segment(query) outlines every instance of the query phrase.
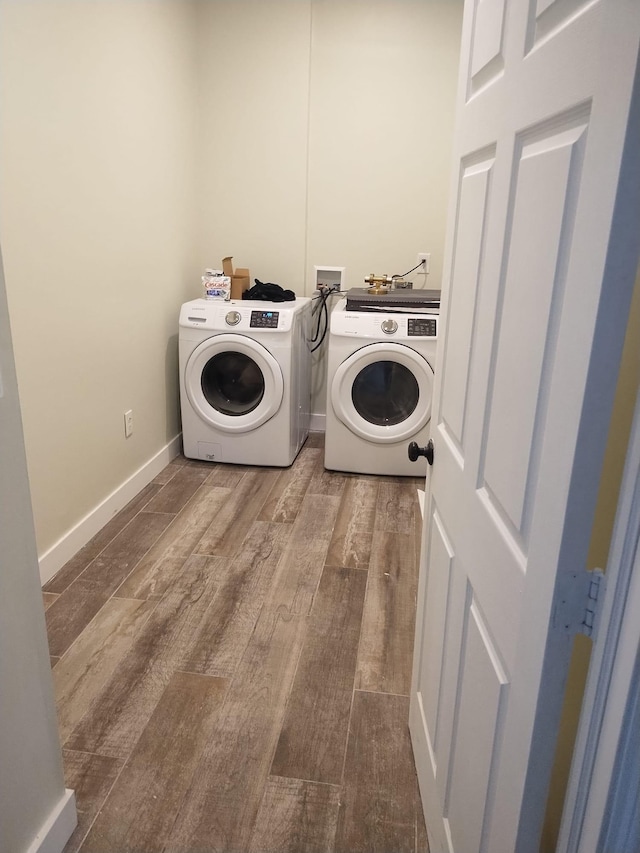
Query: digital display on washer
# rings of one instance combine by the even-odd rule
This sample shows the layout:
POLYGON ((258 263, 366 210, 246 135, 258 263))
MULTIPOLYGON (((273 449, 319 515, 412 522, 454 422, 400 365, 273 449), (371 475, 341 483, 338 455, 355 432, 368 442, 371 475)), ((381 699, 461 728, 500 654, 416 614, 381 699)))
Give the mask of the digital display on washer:
POLYGON ((278 328, 279 311, 251 311, 250 326, 252 328, 278 328))
POLYGON ((436 330, 436 324, 437 322, 435 318, 408 318, 408 336, 435 337, 437 333, 436 330))

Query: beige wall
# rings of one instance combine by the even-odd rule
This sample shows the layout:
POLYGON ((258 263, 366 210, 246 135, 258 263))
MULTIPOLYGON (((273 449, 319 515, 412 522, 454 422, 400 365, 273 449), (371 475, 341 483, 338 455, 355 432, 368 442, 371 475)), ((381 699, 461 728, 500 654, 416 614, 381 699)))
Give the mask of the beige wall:
MULTIPOLYGON (((400 274, 416 265, 418 251, 431 252, 430 287, 441 287, 444 242, 461 25, 462 3, 443 0, 326 0, 313 4, 312 54, 310 99, 309 174, 307 281, 310 285, 313 265, 347 266, 347 286, 360 286, 368 272, 400 274)), ((424 276, 413 276, 414 284, 422 287, 424 276)))
MULTIPOLYGON (((176 435, 179 429, 177 377, 177 311, 181 302, 200 294, 200 272, 229 253, 254 276, 310 294, 314 264, 346 265, 348 286, 358 285, 367 272, 401 273, 415 264, 417 251, 432 252, 429 286, 440 286, 462 0, 30 0, 0 0, 0 224, 39 553, 44 554, 176 435), (134 436, 124 439, 123 412, 134 410, 134 436)), ((324 412, 324 361, 318 354, 312 411, 324 412)))
MULTIPOLYGON (((211 0, 198 3, 197 49, 200 89, 198 147, 198 255, 201 267, 219 266, 224 255, 233 255, 235 266, 249 267, 253 278, 280 283, 302 295, 304 270, 310 23, 310 0, 211 0)), ((196 282, 192 295, 201 295, 196 282)))
POLYGON ((0 226, 38 545, 40 555, 178 433, 176 320, 179 306, 188 296, 199 266, 194 263, 194 121, 195 117, 194 6, 188 2, 94 0, 88 3, 69 0, 18 2, 2 0, 0 7, 0 226), (123 412, 134 410, 134 435, 124 439, 123 412))
POLYGON ((440 287, 461 21, 462 3, 448 0, 244 0, 199 3, 198 49, 200 85, 199 180, 200 264, 217 264, 225 254, 233 254, 239 266, 249 266, 253 275, 311 295, 314 265, 346 266, 348 286, 358 286, 369 271, 396 273, 415 265, 417 251, 432 251, 429 286, 440 287))

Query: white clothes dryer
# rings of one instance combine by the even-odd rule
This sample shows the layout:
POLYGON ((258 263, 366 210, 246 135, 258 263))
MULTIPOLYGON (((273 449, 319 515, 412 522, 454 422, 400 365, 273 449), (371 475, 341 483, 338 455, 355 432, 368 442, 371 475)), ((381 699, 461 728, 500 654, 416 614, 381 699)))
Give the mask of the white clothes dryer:
POLYGON ((419 313, 398 313, 394 311, 346 311, 346 299, 337 303, 331 316, 328 358, 325 468, 356 473, 402 476, 424 476, 427 471, 424 457, 413 463, 408 456, 408 444, 413 441, 424 447, 429 437, 439 315, 419 313))
POLYGON ((219 462, 285 467, 293 462, 308 434, 310 414, 311 358, 308 341, 310 328, 311 299, 299 298, 291 302, 193 300, 182 305, 179 320, 179 354, 180 392, 184 455, 190 458, 219 462))

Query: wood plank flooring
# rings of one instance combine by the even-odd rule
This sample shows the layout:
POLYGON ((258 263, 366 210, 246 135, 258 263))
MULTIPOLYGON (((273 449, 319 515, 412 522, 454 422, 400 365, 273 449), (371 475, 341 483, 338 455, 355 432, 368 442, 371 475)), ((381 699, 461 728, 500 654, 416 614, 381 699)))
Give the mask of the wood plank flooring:
POLYGON ((202 463, 178 457, 45 585, 44 598, 67 785, 76 791, 79 824, 64 853, 345 853, 359 851, 428 853, 407 727, 419 541, 418 479, 360 476, 323 470, 323 436, 312 433, 291 469, 277 469, 202 463))

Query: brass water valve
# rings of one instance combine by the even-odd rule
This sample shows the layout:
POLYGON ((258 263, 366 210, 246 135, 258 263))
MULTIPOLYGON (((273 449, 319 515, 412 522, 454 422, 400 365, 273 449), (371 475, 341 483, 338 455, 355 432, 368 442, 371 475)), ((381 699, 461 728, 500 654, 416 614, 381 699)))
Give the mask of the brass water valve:
POLYGON ((381 276, 377 276, 373 273, 372 273, 364 279, 365 283, 369 285, 370 292, 375 293, 385 293, 392 284, 392 277, 385 274, 381 276))

